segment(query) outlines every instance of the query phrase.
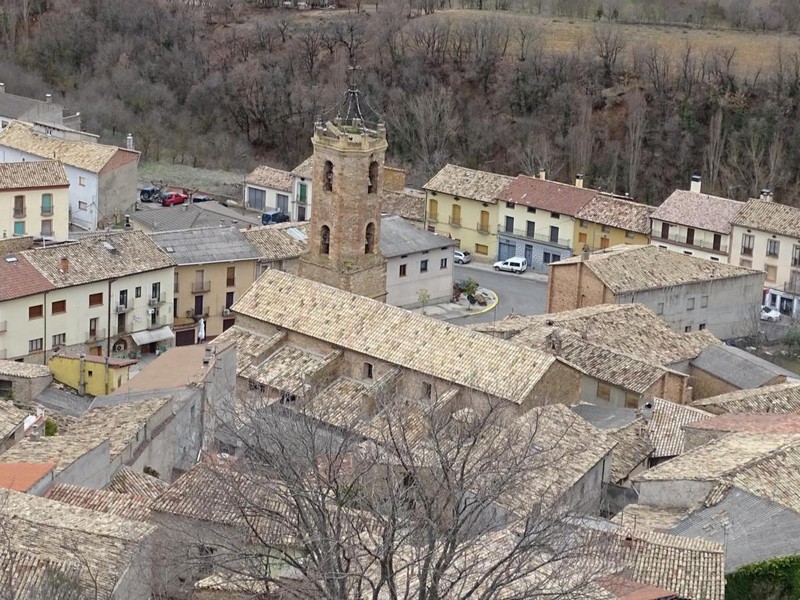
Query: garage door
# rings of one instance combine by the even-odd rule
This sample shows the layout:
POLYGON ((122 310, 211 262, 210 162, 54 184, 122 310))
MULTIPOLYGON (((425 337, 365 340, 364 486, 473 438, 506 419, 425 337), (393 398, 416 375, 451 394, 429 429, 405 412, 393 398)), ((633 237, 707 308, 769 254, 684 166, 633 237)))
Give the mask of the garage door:
POLYGON ((195 342, 195 336, 196 332, 195 329, 187 329, 189 330, 177 331, 175 332, 176 338, 176 346, 180 346, 193 345, 195 342))
POLYGON ((516 245, 512 243, 504 242, 500 241, 498 249, 499 251, 498 256, 498 260, 505 260, 514 256, 516 252, 516 245))

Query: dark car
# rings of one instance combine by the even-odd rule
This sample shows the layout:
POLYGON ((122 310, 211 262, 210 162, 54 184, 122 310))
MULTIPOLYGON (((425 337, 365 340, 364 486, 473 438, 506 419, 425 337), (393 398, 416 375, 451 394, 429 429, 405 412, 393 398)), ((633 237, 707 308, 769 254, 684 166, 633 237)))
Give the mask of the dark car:
POLYGON ((211 197, 207 195, 195 195, 191 198, 193 203, 208 202, 214 201, 214 198, 211 197))
POLYGON ((182 204, 186 202, 189 197, 185 194, 174 192, 169 192, 161 195, 160 202, 163 206, 172 206, 182 204))
POLYGON ((262 213, 261 221, 263 225, 286 222, 290 220, 289 216, 282 212, 277 210, 273 210, 262 213))
POLYGON ((151 202, 155 201, 159 199, 160 189, 159 187, 153 185, 149 185, 142 188, 139 193, 139 197, 140 201, 145 202, 151 202))

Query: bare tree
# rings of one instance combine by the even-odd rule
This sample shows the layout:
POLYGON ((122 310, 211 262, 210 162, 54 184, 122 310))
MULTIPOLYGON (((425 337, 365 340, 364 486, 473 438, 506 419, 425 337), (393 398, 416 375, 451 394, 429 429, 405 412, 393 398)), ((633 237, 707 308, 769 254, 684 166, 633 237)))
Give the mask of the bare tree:
POLYGON ((613 82, 618 60, 621 53, 624 49, 626 45, 622 29, 614 25, 596 25, 593 29, 593 36, 595 43, 597 54, 601 61, 603 70, 603 81, 605 86, 611 86, 613 82))
POLYGON ((709 134, 705 154, 706 173, 707 182, 710 190, 716 191, 718 186, 723 153, 725 146, 725 133, 723 129, 723 115, 721 107, 718 106, 711 119, 709 126, 709 134))
POLYGON ((592 107, 592 102, 590 96, 584 96, 578 99, 578 107, 577 120, 570 130, 570 177, 574 177, 576 174, 587 171, 590 165, 592 149, 594 144, 594 136, 591 125, 592 107))
POLYGON ((628 166, 627 173, 627 191, 633 197, 637 191, 637 183, 640 165, 646 124, 646 102, 640 91, 635 91, 628 97, 628 111, 626 133, 628 166))

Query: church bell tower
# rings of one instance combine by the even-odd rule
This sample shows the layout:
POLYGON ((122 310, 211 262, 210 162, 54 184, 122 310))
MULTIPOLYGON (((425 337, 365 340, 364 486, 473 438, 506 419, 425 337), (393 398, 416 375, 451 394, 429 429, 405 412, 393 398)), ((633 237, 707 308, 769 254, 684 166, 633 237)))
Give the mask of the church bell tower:
POLYGON ((381 207, 384 162, 387 145, 385 126, 379 122, 374 129, 368 128, 361 114, 358 89, 352 83, 345 95, 344 109, 333 121, 323 122, 319 116, 314 124, 312 187, 314 196, 309 232, 309 246, 305 254, 301 256, 299 272, 300 276, 381 301, 386 300, 386 260, 380 251, 381 207))

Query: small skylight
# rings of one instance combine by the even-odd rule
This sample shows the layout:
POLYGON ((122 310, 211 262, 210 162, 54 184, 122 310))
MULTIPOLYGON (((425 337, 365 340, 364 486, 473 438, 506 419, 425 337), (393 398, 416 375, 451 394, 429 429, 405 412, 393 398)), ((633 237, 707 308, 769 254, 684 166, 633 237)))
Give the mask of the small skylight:
POLYGON ((5 260, 7 263, 13 263, 18 261, 17 257, 13 256, 7 256, 6 255, 5 260))
POLYGON ((170 246, 166 246, 165 248, 166 252, 170 253, 174 253, 174 248, 170 246))

